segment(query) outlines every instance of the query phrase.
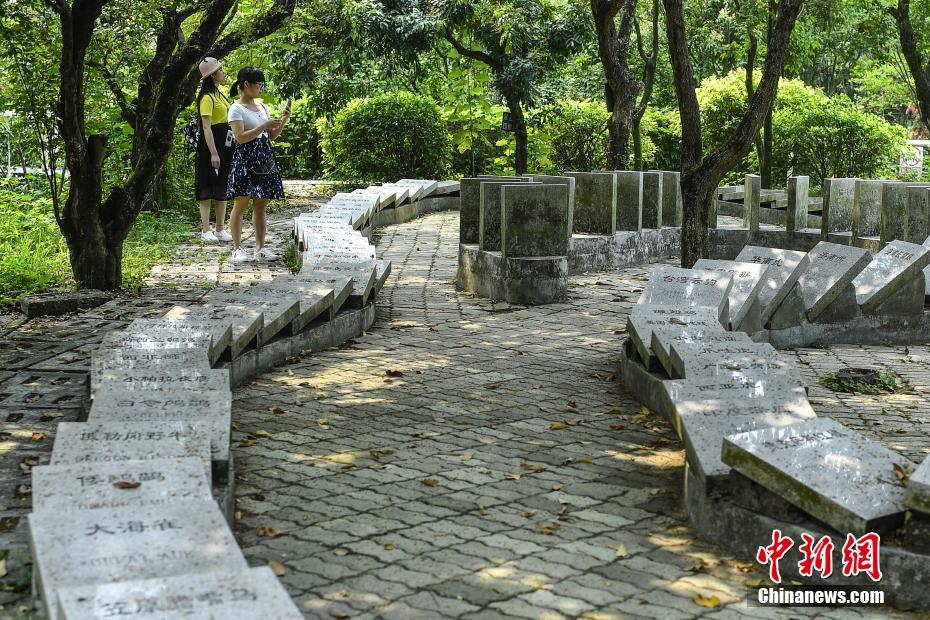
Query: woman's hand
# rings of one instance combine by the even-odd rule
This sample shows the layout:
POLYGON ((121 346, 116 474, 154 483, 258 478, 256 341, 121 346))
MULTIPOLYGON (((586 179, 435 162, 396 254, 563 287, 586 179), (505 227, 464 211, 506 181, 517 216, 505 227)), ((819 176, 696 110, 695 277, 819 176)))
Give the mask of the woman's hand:
POLYGON ((216 153, 212 153, 211 156, 211 164, 213 168, 218 170, 220 167, 221 163, 220 156, 216 153))
POLYGON ((281 119, 274 118, 270 119, 263 124, 263 128, 272 131, 276 131, 280 127, 282 122, 281 119))

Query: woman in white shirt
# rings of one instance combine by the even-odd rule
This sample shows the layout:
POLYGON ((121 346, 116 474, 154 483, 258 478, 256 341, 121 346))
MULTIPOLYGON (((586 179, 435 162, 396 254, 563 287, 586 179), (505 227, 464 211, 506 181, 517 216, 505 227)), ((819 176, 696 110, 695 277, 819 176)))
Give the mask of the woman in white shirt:
POLYGON ((267 108, 259 99, 265 84, 265 76, 259 68, 247 67, 240 70, 229 92, 234 97, 241 90, 240 98, 229 107, 228 120, 237 144, 232 160, 228 183, 229 194, 234 196, 234 205, 230 218, 230 226, 233 236, 233 252, 231 258, 233 262, 256 260, 275 260, 279 257, 264 246, 266 231, 266 206, 270 200, 284 198, 283 182, 274 158, 271 142, 279 136, 290 115, 291 104, 289 100, 281 119, 271 119, 267 108), (251 198, 253 214, 252 220, 256 241, 254 253, 251 257, 241 246, 242 219, 251 198))

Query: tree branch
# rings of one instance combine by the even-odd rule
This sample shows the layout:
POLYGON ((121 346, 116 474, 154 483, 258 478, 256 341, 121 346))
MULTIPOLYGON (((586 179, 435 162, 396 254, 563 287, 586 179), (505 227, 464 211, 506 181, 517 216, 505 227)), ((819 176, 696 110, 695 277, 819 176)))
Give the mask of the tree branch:
POLYGON ((443 29, 443 36, 456 50, 461 55, 468 58, 479 61, 489 66, 496 72, 502 71, 503 66, 490 55, 484 51, 467 48, 456 39, 450 29, 447 27, 443 29))
POLYGON ((104 80, 115 99, 121 111, 124 120, 135 129, 136 120, 136 116, 134 111, 127 101, 123 92, 114 73, 106 66, 105 62, 92 61, 88 61, 87 65, 98 70, 101 74, 104 80))

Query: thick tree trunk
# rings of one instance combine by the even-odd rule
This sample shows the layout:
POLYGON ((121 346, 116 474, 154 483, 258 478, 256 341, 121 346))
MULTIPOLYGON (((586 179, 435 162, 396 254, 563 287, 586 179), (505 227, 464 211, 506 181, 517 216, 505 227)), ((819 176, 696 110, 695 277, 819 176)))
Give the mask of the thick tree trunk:
POLYGON ((122 240, 115 242, 110 240, 98 222, 88 221, 81 224, 82 242, 77 244, 69 243, 70 264, 76 281, 81 288, 87 288, 105 290, 112 290, 120 288, 121 282, 122 240))
POLYGON ((514 168, 515 174, 520 175, 528 173, 528 134, 526 122, 519 96, 513 93, 507 93, 505 97, 511 116, 511 121, 513 125, 516 145, 514 157, 514 168))
POLYGON ((698 174, 682 174, 681 183, 683 208, 681 254, 681 266, 689 268, 699 259, 707 257, 709 253, 709 237, 708 224, 711 201, 714 197, 714 191, 707 192, 708 185, 707 179, 698 174))
POLYGON ((629 167, 630 145, 636 98, 642 86, 629 69, 628 56, 635 13, 636 0, 591 0, 591 7, 597 33, 599 55, 605 74, 607 107, 611 115, 608 121, 609 144, 607 158, 607 168, 611 170, 621 170, 629 167), (622 17, 618 29, 615 19, 618 14, 622 17))
MULTIPOLYGON (((773 140, 772 131, 772 111, 770 107, 763 124, 762 137, 762 158, 760 164, 760 168, 761 184, 763 188, 769 188, 773 187, 771 176, 773 140)), ((782 181, 787 182, 784 179, 779 181, 778 185, 781 185, 782 181)))

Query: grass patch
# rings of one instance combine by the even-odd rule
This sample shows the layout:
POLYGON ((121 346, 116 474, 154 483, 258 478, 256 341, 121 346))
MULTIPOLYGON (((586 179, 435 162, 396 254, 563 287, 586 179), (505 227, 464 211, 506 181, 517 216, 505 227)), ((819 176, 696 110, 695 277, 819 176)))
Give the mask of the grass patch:
MULTIPOLYGON (((74 287, 67 246, 54 219, 51 199, 18 180, 0 181, 0 305, 13 306, 22 295, 54 289, 66 290, 74 287)), ((137 292, 153 266, 173 259, 176 245, 190 236, 191 226, 184 214, 166 211, 157 216, 150 213, 141 213, 124 245, 123 264, 123 286, 137 292)))
POLYGON ((877 395, 888 393, 894 393, 907 385, 908 381, 893 371, 884 371, 879 373, 878 378, 875 384, 868 384, 856 381, 838 379, 835 374, 825 375, 819 378, 820 384, 832 391, 845 393, 877 395))

